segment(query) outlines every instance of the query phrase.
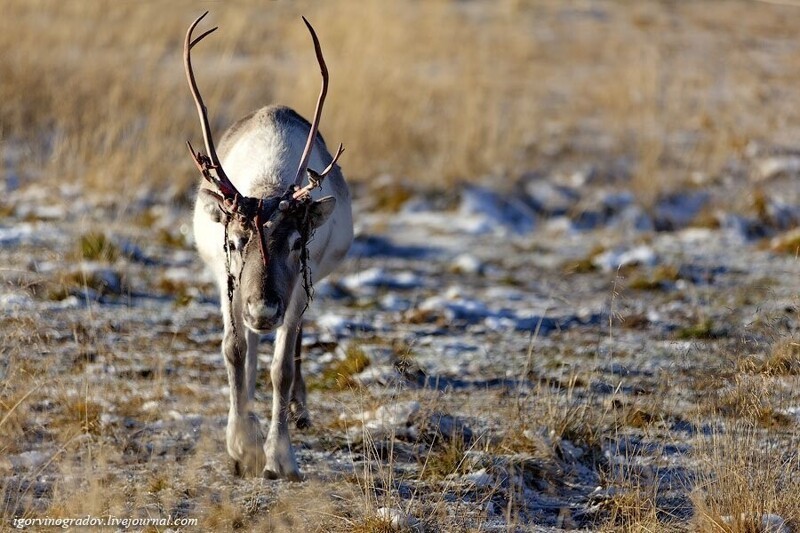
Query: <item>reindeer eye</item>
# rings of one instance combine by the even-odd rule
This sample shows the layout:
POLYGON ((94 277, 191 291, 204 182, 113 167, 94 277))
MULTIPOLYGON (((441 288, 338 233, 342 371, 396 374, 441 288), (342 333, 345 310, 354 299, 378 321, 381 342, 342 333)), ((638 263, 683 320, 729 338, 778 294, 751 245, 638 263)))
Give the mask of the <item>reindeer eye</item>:
POLYGON ((236 236, 229 239, 229 249, 232 251, 239 251, 243 250, 249 240, 247 235, 243 235, 241 236, 236 236))
POLYGON ((302 238, 298 237, 291 241, 290 250, 294 252, 300 250, 302 246, 302 238))

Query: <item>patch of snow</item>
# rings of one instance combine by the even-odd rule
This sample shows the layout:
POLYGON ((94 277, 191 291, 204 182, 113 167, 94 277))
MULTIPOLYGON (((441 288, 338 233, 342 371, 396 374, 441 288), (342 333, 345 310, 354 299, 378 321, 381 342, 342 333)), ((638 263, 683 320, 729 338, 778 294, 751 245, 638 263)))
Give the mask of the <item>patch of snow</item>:
POLYGON ((505 301, 514 302, 523 301, 529 299, 530 295, 514 288, 502 286, 491 286, 486 288, 485 294, 487 299, 493 301, 505 301))
POLYGON ((70 295, 62 300, 52 303, 48 308, 55 309, 63 310, 72 309, 82 308, 85 302, 81 299, 74 295, 70 295))
POLYGON ((678 238, 683 242, 695 244, 705 242, 715 236, 715 232, 708 228, 686 228, 677 234, 678 238))
POLYGON ((0 246, 5 247, 12 247, 24 244, 34 244, 38 241, 35 229, 33 225, 29 223, 22 223, 11 227, 0 227, 0 246))
POLYGON ((786 175, 790 176, 800 173, 800 157, 796 156, 777 156, 767 158, 759 162, 757 166, 756 179, 759 181, 768 180, 775 177, 786 175))
POLYGON ((800 406, 794 406, 779 410, 784 414, 795 419, 796 421, 800 422, 800 406))
POLYGON ((352 291, 373 291, 379 288, 399 290, 420 287, 424 285, 424 280, 418 275, 409 271, 403 271, 395 274, 391 274, 381 267, 375 267, 346 276, 340 280, 341 285, 352 291))
POLYGON ((16 215, 18 218, 27 219, 35 218, 41 220, 56 221, 65 219, 67 215, 67 211, 65 206, 52 204, 48 205, 32 204, 25 204, 17 206, 16 215))
POLYGON ((482 274, 485 269, 484 263, 479 259, 473 255, 465 253, 462 253, 455 258, 452 263, 453 268, 457 273, 468 274, 482 274))
POLYGON ((200 425, 203 421, 204 418, 203 415, 196 413, 184 413, 173 409, 173 410, 168 411, 167 415, 173 420, 178 421, 185 421, 189 423, 194 426, 200 425))
POLYGON ((381 427, 392 427, 403 426, 407 424, 412 416, 418 412, 420 408, 419 402, 415 401, 410 401, 406 402, 393 402, 389 404, 380 406, 376 410, 365 412, 363 418, 367 427, 377 429, 381 427))
POLYGON ((535 210, 545 216, 561 216, 567 214, 569 210, 573 208, 580 199, 580 194, 572 188, 562 185, 554 184, 546 180, 535 180, 526 184, 524 188, 530 202, 535 210))
POLYGON ((161 403, 155 400, 151 400, 146 402, 141 405, 140 410, 144 412, 155 412, 161 410, 161 403))
POLYGON ((485 187, 468 187, 463 192, 458 216, 469 225, 464 227, 470 234, 496 234, 503 235, 512 234, 523 235, 532 231, 535 227, 535 215, 532 209, 522 201, 514 197, 505 197, 485 187))
POLYGON ((483 467, 482 469, 460 476, 459 480, 468 485, 473 487, 482 488, 487 487, 493 484, 493 478, 483 467))
POLYGON ((650 246, 642 245, 631 249, 617 249, 604 252, 592 258, 592 263, 599 268, 606 272, 613 271, 621 267, 632 265, 653 266, 657 264, 658 260, 656 253, 650 246))
POLYGON ((35 307, 35 302, 29 295, 19 292, 12 292, 0 295, 0 309, 12 313, 27 309, 31 309, 35 307))
POLYGON ((388 294, 380 299, 379 304, 383 310, 393 312, 404 312, 411 308, 412 302, 405 298, 400 297, 395 294, 388 294))
MULTIPOLYGON (((366 411, 356 416, 354 420, 363 422, 363 427, 352 427, 348 433, 353 440, 363 439, 367 434, 372 441, 392 435, 407 436, 410 419, 421 409, 418 401, 408 401, 406 402, 393 402, 381 406, 374 410, 366 411)), ((343 413, 339 418, 345 420, 353 420, 353 418, 343 413)))
POLYGON ((370 364, 366 369, 354 376, 354 379, 363 386, 375 385, 386 386, 392 386, 401 385, 404 381, 403 377, 398 372, 394 365, 389 364, 379 365, 370 364))
POLYGON ((19 469, 29 469, 27 470, 38 468, 50 459, 51 455, 45 453, 40 451, 32 450, 34 451, 27 451, 16 455, 10 456, 8 458, 13 466, 19 469))
MULTIPOLYGON (((789 533, 792 531, 783 518, 776 514, 769 513, 760 516, 761 527, 758 529, 762 533, 789 533)), ((758 516, 750 516, 746 513, 740 513, 740 520, 745 523, 752 522, 758 519, 758 516)), ((725 515, 720 517, 724 523, 733 525, 735 521, 734 516, 730 515, 725 515)))
POLYGON ((318 328, 332 335, 337 338, 351 337, 354 332, 367 332, 376 330, 373 326, 363 321, 353 320, 334 313, 325 313, 318 316, 316 320, 318 328))
POLYGON ((489 309, 485 303, 479 300, 463 298, 451 299, 446 297, 434 296, 426 299, 420 304, 419 309, 423 311, 438 311, 442 312, 448 321, 465 321, 469 323, 478 323, 489 317, 499 317, 498 313, 489 309))
POLYGON ((184 283, 191 286, 196 280, 196 273, 189 269, 177 267, 169 267, 163 270, 162 278, 167 281, 179 283, 184 283))
POLYGON ((386 507, 382 507, 376 510, 376 516, 393 530, 396 531, 421 531, 423 530, 418 520, 412 516, 398 509, 386 507))

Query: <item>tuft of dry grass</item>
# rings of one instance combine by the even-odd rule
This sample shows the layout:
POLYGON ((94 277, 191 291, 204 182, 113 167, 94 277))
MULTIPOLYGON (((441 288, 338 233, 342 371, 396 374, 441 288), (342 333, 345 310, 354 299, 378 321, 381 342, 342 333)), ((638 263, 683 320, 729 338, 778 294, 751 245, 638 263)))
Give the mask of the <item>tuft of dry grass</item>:
POLYGON ((800 352, 794 338, 776 340, 766 356, 735 353, 730 356, 725 369, 695 377, 693 387, 699 396, 696 411, 700 415, 723 416, 725 423, 740 424, 746 423, 761 428, 778 432, 794 431, 797 425, 794 415, 787 410, 795 405, 792 382, 799 369, 800 352))
POLYGON ((364 370, 369 366, 370 362, 369 358, 361 347, 354 343, 348 346, 343 359, 334 361, 324 369, 319 377, 309 378, 308 385, 309 390, 336 390, 338 391, 358 387, 358 384, 353 377, 364 370))
POLYGON ((636 290, 654 291, 663 290, 678 280, 680 276, 678 268, 673 265, 661 265, 655 269, 649 276, 638 276, 631 280, 627 285, 628 288, 636 290))
POLYGON ((766 530, 764 524, 773 515, 779 517, 791 531, 800 525, 800 481, 797 476, 799 465, 796 451, 775 447, 765 446, 763 430, 748 421, 731 423, 725 430, 718 430, 696 448, 696 453, 704 467, 700 481, 692 497, 695 508, 694 528, 698 531, 705 532, 720 531, 734 533, 766 530))
POLYGON ((92 261, 102 261, 112 263, 120 256, 120 251, 118 246, 102 232, 90 232, 81 236, 78 243, 76 253, 80 258, 92 261))
POLYGON ((795 257, 800 256, 800 230, 796 229, 793 229, 783 234, 775 237, 769 242, 769 247, 773 252, 785 254, 794 255, 795 257))
POLYGON ((29 418, 27 405, 32 395, 40 387, 33 387, 25 391, 10 386, 6 381, 0 394, 0 453, 7 455, 21 451, 21 443, 23 435, 30 430, 29 418))
POLYGON ((639 483, 624 480, 622 488, 614 496, 604 503, 604 519, 599 530, 603 531, 632 533, 646 531, 671 531, 670 527, 663 519, 659 519, 655 487, 646 487, 639 483))
POLYGON ((465 463, 466 453, 469 448, 462 438, 458 438, 448 439, 431 448, 427 453, 419 457, 419 461, 422 467, 421 474, 421 478, 426 479, 442 479, 450 475, 457 474, 464 474, 466 466, 465 463))
POLYGON ((718 336, 718 334, 715 329, 715 325, 712 319, 708 317, 701 318, 698 318, 697 321, 684 327, 678 329, 675 333, 675 337, 680 340, 695 340, 712 339, 718 336))
POLYGON ((700 412, 705 414, 720 415, 731 421, 743 420, 767 428, 778 428, 791 426, 793 419, 782 411, 783 400, 781 393, 774 386, 774 382, 770 377, 762 375, 750 375, 746 373, 735 373, 716 382, 716 386, 712 385, 705 400, 698 407, 700 412))
POLYGON ((800 374, 800 343, 795 339, 785 339, 774 344, 768 357, 760 366, 759 371, 764 374, 781 376, 794 375, 800 374))

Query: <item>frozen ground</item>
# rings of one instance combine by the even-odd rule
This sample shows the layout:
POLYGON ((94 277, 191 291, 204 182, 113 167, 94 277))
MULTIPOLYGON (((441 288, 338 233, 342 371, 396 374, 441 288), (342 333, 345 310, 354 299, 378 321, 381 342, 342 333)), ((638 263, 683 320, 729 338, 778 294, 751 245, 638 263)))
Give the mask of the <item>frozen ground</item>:
MULTIPOLYGON (((304 339, 313 429, 292 432, 306 480, 299 484, 235 478, 229 471, 223 442, 228 390, 219 346, 221 331, 217 294, 192 249, 187 204, 166 205, 158 198, 83 200, 76 190, 63 190, 57 198, 9 181, 0 229, 2 340, 0 367, 0 481, 3 517, 113 512, 136 516, 198 516, 205 529, 261 523, 291 530, 353 529, 387 523, 419 530, 508 530, 593 529, 653 520, 661 528, 690 526, 704 497, 719 516, 736 513, 715 497, 714 445, 748 421, 754 450, 768 447, 781 464, 797 464, 800 399, 796 365, 781 372, 764 371, 778 344, 797 340, 800 204, 795 161, 764 158, 757 195, 751 183, 733 180, 666 198, 646 210, 615 184, 596 180, 592 174, 525 178, 511 192, 474 187, 434 198, 415 193, 394 212, 378 211, 367 188, 356 187, 357 238, 345 267, 316 288, 304 339)), ((777 507, 764 517, 796 525, 800 511, 777 507)), ((257 392, 263 424, 271 394, 264 377, 257 392)), ((271 350, 266 338, 261 362, 267 369, 271 350)))

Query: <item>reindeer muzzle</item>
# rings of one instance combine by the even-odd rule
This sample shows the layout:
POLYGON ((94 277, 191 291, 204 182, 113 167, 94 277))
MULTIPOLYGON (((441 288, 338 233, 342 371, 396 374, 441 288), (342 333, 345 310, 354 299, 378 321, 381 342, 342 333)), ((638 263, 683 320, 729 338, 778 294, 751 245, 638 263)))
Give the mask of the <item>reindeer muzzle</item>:
POLYGON ((280 300, 271 302, 260 300, 251 300, 246 303, 243 311, 245 325, 250 329, 258 333, 267 333, 282 325, 285 311, 284 305, 280 300))

